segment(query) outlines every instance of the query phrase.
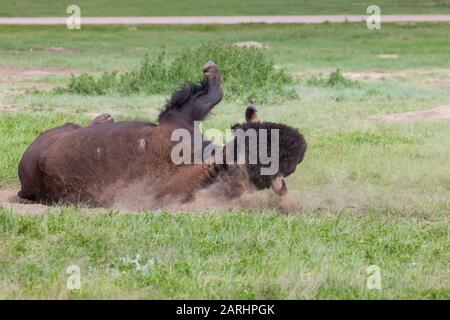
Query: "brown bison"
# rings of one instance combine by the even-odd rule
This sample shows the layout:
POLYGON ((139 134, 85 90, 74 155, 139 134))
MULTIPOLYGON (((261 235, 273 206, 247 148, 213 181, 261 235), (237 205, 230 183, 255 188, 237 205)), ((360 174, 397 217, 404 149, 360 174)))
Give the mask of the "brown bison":
MULTIPOLYGON (((90 206, 110 207, 114 205, 115 198, 127 187, 138 184, 154 199, 176 197, 186 202, 194 200, 196 192, 212 185, 218 185, 222 197, 227 198, 237 197, 248 188, 258 190, 272 187, 278 195, 286 194, 287 190, 284 178, 293 173, 299 163, 303 160, 306 149, 306 141, 296 129, 280 124, 259 121, 256 116, 256 108, 250 105, 246 112, 247 122, 233 126, 234 130, 241 129, 244 133, 248 130, 275 129, 279 130, 279 164, 277 172, 269 175, 262 175, 260 169, 266 166, 258 160, 256 163, 235 164, 205 161, 200 164, 175 164, 171 158, 172 149, 177 143, 171 139, 173 131, 181 128, 193 134, 198 130, 194 122, 203 120, 215 105, 222 101, 221 76, 214 63, 208 63, 204 69, 204 80, 199 84, 191 84, 185 86, 175 93, 160 114, 157 124, 141 121, 128 121, 114 122, 110 116, 106 114, 99 116, 89 125, 85 127, 69 123, 42 133, 27 149, 21 159, 18 169, 21 187, 18 197, 43 203, 83 203, 90 206)), ((224 154, 233 154, 233 159, 237 159, 236 145, 228 144, 223 147, 224 154)), ((212 143, 205 139, 202 144, 203 149, 212 143)), ((267 151, 272 146, 268 142, 267 151)), ((245 149, 248 156, 249 148, 245 149)))

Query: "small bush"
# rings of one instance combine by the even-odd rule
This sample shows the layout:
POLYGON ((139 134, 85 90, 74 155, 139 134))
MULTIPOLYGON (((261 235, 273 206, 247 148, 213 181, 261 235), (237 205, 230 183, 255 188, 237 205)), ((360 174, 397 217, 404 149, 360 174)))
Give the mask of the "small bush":
POLYGON ((223 75, 223 88, 226 99, 231 100, 243 99, 249 102, 267 102, 298 98, 293 85, 295 80, 283 70, 276 70, 273 61, 266 58, 262 50, 253 48, 236 48, 228 45, 206 44, 195 49, 186 51, 169 64, 164 53, 151 60, 147 54, 137 69, 121 74, 115 72, 109 73, 104 73, 98 78, 86 73, 71 77, 67 87, 56 89, 56 93, 66 92, 87 95, 107 95, 114 94, 125 95, 142 94, 146 95, 159 94, 168 94, 185 83, 199 81, 203 76, 201 70, 206 61, 212 60, 217 64, 223 75))
POLYGON ((68 86, 67 91, 71 93, 77 93, 86 95, 97 94, 98 89, 97 88, 97 83, 94 77, 91 75, 84 73, 77 77, 71 75, 71 78, 68 86))
POLYGON ((349 79, 345 78, 342 74, 339 68, 333 72, 329 74, 328 78, 324 79, 322 78, 314 77, 308 80, 307 82, 309 85, 326 87, 347 88, 352 88, 359 87, 361 86, 359 82, 349 79))

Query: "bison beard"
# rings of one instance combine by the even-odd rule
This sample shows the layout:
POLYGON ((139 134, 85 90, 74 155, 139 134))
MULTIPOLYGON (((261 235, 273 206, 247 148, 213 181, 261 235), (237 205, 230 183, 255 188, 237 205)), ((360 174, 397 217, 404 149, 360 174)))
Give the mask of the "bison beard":
MULTIPOLYGON (((25 199, 49 204, 54 203, 82 203, 94 207, 129 207, 131 203, 135 209, 160 208, 175 203, 184 204, 207 199, 223 200, 236 198, 248 192, 272 187, 277 194, 282 195, 287 192, 284 178, 293 173, 298 165, 303 159, 306 148, 306 143, 303 137, 296 129, 280 124, 261 122, 255 117, 256 107, 246 111, 253 115, 247 118, 247 123, 234 126, 243 130, 280 129, 280 147, 279 172, 271 176, 262 176, 260 172, 261 164, 187 164, 175 165, 171 159, 171 151, 175 143, 170 140, 173 130, 181 128, 186 129, 193 134, 196 129, 193 122, 203 120, 215 105, 219 103, 223 96, 221 88, 221 76, 214 63, 206 63, 204 70, 204 80, 198 85, 191 84, 174 93, 164 109, 159 115, 158 124, 138 121, 114 122, 108 114, 99 115, 90 125, 83 127, 69 123, 42 133, 26 150, 19 164, 19 175, 21 186, 18 196, 25 199)), ((226 144, 224 153, 231 146, 226 144)))

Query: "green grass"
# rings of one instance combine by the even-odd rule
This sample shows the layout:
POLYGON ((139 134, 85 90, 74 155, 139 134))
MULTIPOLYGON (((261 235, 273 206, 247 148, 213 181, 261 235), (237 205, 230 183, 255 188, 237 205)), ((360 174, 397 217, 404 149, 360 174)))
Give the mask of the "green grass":
POLYGON ((19 216, 4 210, 0 210, 0 268, 0 298, 76 298, 225 299, 288 299, 311 298, 333 299, 388 298, 449 299, 449 293, 443 278, 447 268, 448 245, 443 245, 447 238, 447 229, 441 220, 429 221, 404 216, 394 211, 369 211, 352 214, 344 212, 329 217, 320 213, 296 217, 279 215, 273 212, 241 212, 237 214, 176 214, 158 213, 134 215, 122 215, 114 212, 98 215, 82 213, 75 209, 60 209, 39 217, 19 216), (370 291, 366 287, 366 267, 375 264, 381 268, 382 289, 370 291), (65 269, 71 265, 78 265, 81 270, 81 291, 70 291, 65 288, 67 276, 65 269), (129 262, 138 255, 138 264, 148 266, 144 270, 129 262))
POLYGON ((252 40, 263 42, 271 47, 265 50, 272 56, 276 64, 286 67, 290 72, 308 71, 331 67, 333 71, 338 67, 345 71, 353 71, 373 69, 380 70, 398 70, 424 68, 450 68, 448 54, 450 50, 449 33, 449 23, 407 25, 383 24, 381 30, 369 30, 364 23, 358 24, 324 24, 317 25, 276 25, 210 26, 140 26, 136 27, 118 26, 103 27, 95 26, 87 26, 80 30, 70 30, 61 26, 26 26, 20 27, 0 26, 0 49, 1 55, 0 66, 49 67, 63 67, 81 71, 97 72, 110 71, 126 71, 137 67, 145 52, 151 57, 155 57, 164 50, 171 60, 183 53, 186 48, 196 47, 206 42, 219 42, 225 44, 231 44, 239 41, 252 40), (45 50, 52 47, 63 47, 69 50, 65 52, 53 54, 45 50), (397 54, 399 59, 380 59, 378 54, 397 54))
MULTIPOLYGON (((275 1, 265 0, 249 0, 245 1, 229 0, 217 0, 213 2, 206 0, 174 0, 170 1, 154 0, 132 0, 125 2, 117 0, 79 0, 75 3, 80 6, 83 16, 213 16, 246 15, 305 15, 334 14, 366 14, 367 7, 374 3, 369 1, 353 0, 337 0, 333 1, 319 0, 279 0, 275 1)), ((68 0, 60 0, 56 2, 51 0, 39 0, 35 1, 27 0, 18 1, 4 0, 0 9, 0 16, 66 16, 66 8, 75 2, 68 0)), ((450 3, 446 0, 378 0, 376 3, 385 14, 402 13, 418 14, 427 13, 442 14, 450 12, 450 3)))
MULTIPOLYGON (((306 159, 287 180, 292 198, 304 204, 301 213, 287 215, 265 206, 236 212, 218 212, 214 209, 193 213, 144 212, 137 214, 109 211, 99 213, 76 207, 54 207, 44 214, 34 216, 0 209, 0 298, 255 298, 296 299, 301 298, 450 299, 448 218, 450 210, 450 125, 445 121, 404 123, 373 121, 369 116, 427 109, 450 104, 450 62, 446 57, 450 49, 448 24, 385 25, 379 33, 347 24, 323 25, 288 26, 138 27, 135 31, 124 27, 88 27, 75 34, 58 27, 0 27, 0 67, 67 68, 78 74, 82 72, 127 71, 137 67, 146 52, 152 58, 165 49, 170 62, 187 49, 208 42, 231 43, 242 40, 257 40, 268 44, 267 56, 274 59, 277 68, 283 68, 298 78, 295 89, 300 99, 258 105, 261 119, 290 124, 303 131, 309 144, 306 159), (66 289, 66 268, 72 264, 80 265, 82 284, 80 292, 66 289), (381 268, 382 290, 368 290, 366 268, 372 264, 381 268), (384 71, 386 78, 345 81, 345 72, 384 71), (73 50, 55 55, 43 51, 47 47, 65 47, 73 50), (378 54, 398 54, 397 59, 381 59, 378 54), (139 254, 138 267, 131 261, 139 254)), ((26 92, 21 86, 63 85, 68 83, 69 75, 54 75, 30 78, 0 78, 0 104, 15 104, 17 110, 0 110, 0 188, 18 185, 17 164, 26 146, 42 131, 68 121, 86 124, 97 114, 110 111, 116 119, 155 119, 167 95, 97 96, 26 92)), ((244 102, 223 101, 216 109, 203 127, 224 129, 243 120, 244 102)))

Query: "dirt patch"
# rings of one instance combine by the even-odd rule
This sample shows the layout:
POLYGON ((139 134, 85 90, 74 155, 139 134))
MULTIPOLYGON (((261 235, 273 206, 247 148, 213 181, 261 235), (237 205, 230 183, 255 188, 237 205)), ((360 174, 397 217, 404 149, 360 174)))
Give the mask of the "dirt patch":
POLYGON ((370 117, 370 119, 376 120, 393 121, 403 122, 422 121, 450 121, 450 106, 441 106, 441 107, 411 112, 398 113, 394 114, 384 115, 379 115, 370 117))
POLYGON ((21 108, 23 107, 18 104, 2 104, 1 101, 2 101, 0 96, 0 110, 13 111, 17 111, 15 110, 23 109, 21 108))
POLYGON ((67 53, 72 51, 74 50, 62 47, 50 47, 43 50, 43 51, 47 53, 54 54, 67 53))
POLYGON ((45 213, 50 207, 44 205, 35 203, 27 202, 21 199, 17 195, 19 188, 10 187, 10 188, 0 189, 0 207, 10 209, 15 212, 23 214, 30 214, 34 215, 41 214, 45 213))
POLYGON ((386 71, 378 70, 370 70, 358 72, 347 72, 343 73, 343 76, 349 79, 366 81, 393 79, 408 83, 408 85, 417 86, 433 87, 434 88, 448 88, 450 85, 450 69, 419 69, 417 70, 386 71))
MULTIPOLYGON (((296 214, 301 212, 303 205, 299 199, 297 194, 291 190, 289 194, 280 198, 274 195, 273 192, 267 190, 251 193, 245 193, 241 197, 225 202, 210 197, 209 193, 212 189, 204 189, 199 191, 195 196, 195 200, 189 203, 183 204, 177 199, 173 197, 157 201, 147 194, 136 193, 140 186, 132 186, 121 194, 116 200, 112 208, 126 214, 135 214, 146 210, 157 211, 162 209, 171 212, 202 212, 209 209, 214 209, 217 213, 228 212, 235 212, 247 209, 262 209, 277 210, 281 213, 290 214, 296 214)), ((58 208, 58 206, 48 206, 22 199, 17 196, 20 187, 11 187, 0 189, 0 208, 4 208, 9 209, 16 213, 21 214, 39 215, 58 208)), ((92 208, 82 207, 81 211, 95 214, 108 212, 103 208, 92 208)))
MULTIPOLYGON (((408 73, 403 71, 401 72, 397 72, 377 70, 366 70, 368 71, 352 72, 342 72, 342 74, 345 78, 353 80, 379 80, 395 78, 398 79, 403 79, 408 77, 408 73)), ((330 68, 325 68, 320 70, 320 72, 296 72, 295 75, 300 79, 306 79, 312 77, 316 77, 320 78, 329 77, 330 74, 336 71, 336 69, 330 68)))
MULTIPOLYGON (((171 212, 200 212, 211 209, 217 212, 237 212, 241 210, 260 209, 277 210, 281 212, 293 214, 299 213, 302 209, 303 205, 296 195, 295 190, 290 190, 288 194, 282 197, 276 196, 272 190, 266 190, 256 191, 248 183, 248 179, 241 176, 237 179, 233 176, 234 181, 239 181, 239 186, 234 186, 243 192, 239 197, 230 199, 223 194, 227 192, 230 177, 219 177, 216 183, 208 187, 195 192, 191 201, 185 203, 185 197, 168 196, 164 197, 157 197, 158 191, 153 189, 146 183, 135 183, 118 190, 111 186, 111 190, 103 189, 108 194, 110 193, 115 194, 113 208, 127 212, 140 212, 144 210, 163 210, 171 212)), ((158 188, 163 187, 159 184, 158 188)))
POLYGON ((241 41, 243 42, 238 42, 233 44, 234 47, 243 48, 256 48, 263 49, 268 48, 270 47, 266 44, 255 41, 241 41))
POLYGON ((399 58, 399 56, 395 54, 381 54, 377 55, 378 58, 385 59, 395 59, 399 58))
POLYGON ((19 79, 40 77, 50 75, 69 75, 75 71, 67 68, 34 68, 12 67, 2 67, 0 70, 0 74, 2 78, 7 76, 11 76, 19 78, 19 79))
POLYGON ((343 76, 347 78, 355 80, 360 79, 380 79, 389 77, 393 77, 397 76, 393 73, 386 72, 382 71, 367 71, 365 72, 358 72, 360 73, 352 72, 347 72, 343 73, 343 76))
MULTIPOLYGON (((44 214, 48 212, 53 212, 61 207, 56 205, 52 206, 49 206, 22 199, 17 196, 17 194, 21 187, 10 187, 8 188, 0 189, 0 208, 11 209, 14 213, 26 215, 39 215, 44 214)), ((103 214, 107 212, 107 210, 103 208, 94 208, 80 207, 80 212, 86 213, 99 214, 103 214)))

